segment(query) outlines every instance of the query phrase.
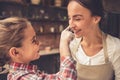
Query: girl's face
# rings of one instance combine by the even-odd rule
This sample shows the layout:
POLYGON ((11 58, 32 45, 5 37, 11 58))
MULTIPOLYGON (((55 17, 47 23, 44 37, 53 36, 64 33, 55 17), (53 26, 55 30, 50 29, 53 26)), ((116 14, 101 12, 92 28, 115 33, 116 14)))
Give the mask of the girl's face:
POLYGON ((67 9, 68 9, 69 24, 70 28, 73 30, 75 37, 79 37, 78 38, 89 34, 93 29, 94 27, 92 26, 95 26, 94 21, 95 20, 94 16, 92 16, 91 12, 86 8, 82 6, 78 3, 75 1, 71 1, 68 5, 67 9))
POLYGON ((34 30, 32 26, 29 24, 27 28, 25 29, 24 33, 25 37, 22 44, 22 47, 19 48, 19 61, 22 63, 29 63, 29 62, 37 59, 41 56, 39 54, 39 50, 40 46, 39 43, 36 39, 36 35, 34 30))

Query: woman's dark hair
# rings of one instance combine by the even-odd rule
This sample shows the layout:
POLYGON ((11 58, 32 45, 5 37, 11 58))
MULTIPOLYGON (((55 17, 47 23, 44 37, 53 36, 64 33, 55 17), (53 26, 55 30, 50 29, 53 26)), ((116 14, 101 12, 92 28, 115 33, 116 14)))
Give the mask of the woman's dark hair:
POLYGON ((104 15, 104 9, 102 4, 102 0, 70 0, 70 3, 72 1, 76 1, 77 2, 84 7, 90 10, 93 16, 100 16, 102 19, 104 15))
POLYGON ((24 38, 24 31, 26 27, 27 29, 27 27, 30 22, 27 20, 23 18, 11 17, 12 18, 8 18, 1 20, 0 21, 0 66, 2 66, 9 62, 11 60, 8 54, 10 48, 13 47, 20 47, 22 46, 22 42, 24 38))

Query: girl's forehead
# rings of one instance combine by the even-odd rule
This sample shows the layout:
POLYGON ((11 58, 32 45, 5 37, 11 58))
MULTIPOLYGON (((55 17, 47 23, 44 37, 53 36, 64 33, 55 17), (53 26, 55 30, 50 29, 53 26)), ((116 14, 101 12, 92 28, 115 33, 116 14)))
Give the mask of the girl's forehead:
POLYGON ((36 35, 34 29, 30 23, 28 26, 27 24, 27 27, 24 32, 25 32, 25 36, 35 36, 36 35))

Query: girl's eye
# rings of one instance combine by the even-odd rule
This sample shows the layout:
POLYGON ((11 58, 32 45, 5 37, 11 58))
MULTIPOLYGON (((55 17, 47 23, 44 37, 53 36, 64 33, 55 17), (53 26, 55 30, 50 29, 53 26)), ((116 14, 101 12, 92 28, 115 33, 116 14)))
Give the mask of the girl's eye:
POLYGON ((35 43, 35 40, 32 40, 32 43, 35 43))
POLYGON ((38 42, 37 38, 34 38, 32 41, 32 43, 37 44, 39 44, 39 40, 38 42))
POLYGON ((34 39, 33 38, 32 43, 36 43, 36 40, 34 39))

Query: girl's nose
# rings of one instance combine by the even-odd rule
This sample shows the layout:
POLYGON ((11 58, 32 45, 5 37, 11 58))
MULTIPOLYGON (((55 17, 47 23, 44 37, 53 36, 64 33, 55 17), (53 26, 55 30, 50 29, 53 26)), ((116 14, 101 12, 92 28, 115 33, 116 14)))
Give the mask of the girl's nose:
POLYGON ((39 46, 43 45, 41 44, 43 43, 39 41, 39 46))

